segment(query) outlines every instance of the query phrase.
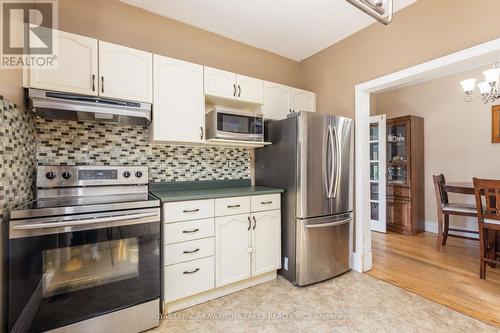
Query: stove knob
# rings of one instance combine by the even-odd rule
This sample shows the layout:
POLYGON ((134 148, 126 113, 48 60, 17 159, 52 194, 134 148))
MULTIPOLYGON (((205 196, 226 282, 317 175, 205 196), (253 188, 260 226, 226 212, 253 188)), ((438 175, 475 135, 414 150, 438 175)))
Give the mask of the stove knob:
POLYGON ((52 171, 48 172, 47 172, 45 176, 46 176, 47 179, 52 180, 55 178, 56 178, 56 173, 52 171))
POLYGON ((143 174, 141 171, 136 171, 135 175, 137 178, 141 178, 143 174))
POLYGON ((72 176, 72 174, 70 172, 66 171, 62 173, 62 177, 67 180, 68 178, 69 180, 72 176))
POLYGON ((125 171, 123 174, 123 175, 125 178, 129 178, 131 175, 132 174, 128 171, 125 171))

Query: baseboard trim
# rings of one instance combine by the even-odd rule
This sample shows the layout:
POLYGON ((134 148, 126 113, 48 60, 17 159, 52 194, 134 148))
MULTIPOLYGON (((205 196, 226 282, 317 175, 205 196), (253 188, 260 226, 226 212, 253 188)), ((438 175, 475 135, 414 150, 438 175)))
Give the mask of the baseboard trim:
MULTIPOLYGON (((437 223, 436 221, 425 221, 425 231, 437 234, 438 230, 437 223)), ((471 221, 466 221, 465 226, 459 228, 462 229, 474 231, 478 231, 477 225, 477 221, 476 223, 471 221)), ((477 235, 467 233, 457 232, 452 232, 457 235, 472 237, 475 238, 479 238, 479 236, 477 235)))
POLYGON ((271 281, 277 278, 277 272, 275 271, 240 281, 221 287, 209 290, 205 292, 168 303, 163 303, 163 314, 165 315, 194 306, 195 305, 203 303, 244 289, 255 286, 262 283, 271 281))

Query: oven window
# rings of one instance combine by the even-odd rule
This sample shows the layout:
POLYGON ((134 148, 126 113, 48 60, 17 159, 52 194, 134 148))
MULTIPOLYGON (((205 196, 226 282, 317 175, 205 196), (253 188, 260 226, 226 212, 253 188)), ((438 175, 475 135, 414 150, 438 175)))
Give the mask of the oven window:
POLYGON ((62 294, 74 292, 83 289, 107 284, 136 277, 139 275, 139 244, 137 238, 128 238, 97 243, 68 247, 45 250, 43 254, 43 279, 44 283, 43 292, 43 297, 50 297, 62 294))
POLYGON ((229 114, 219 114, 222 121, 219 122, 222 126, 221 130, 228 132, 243 133, 247 134, 251 132, 250 127, 251 117, 233 115, 229 114))

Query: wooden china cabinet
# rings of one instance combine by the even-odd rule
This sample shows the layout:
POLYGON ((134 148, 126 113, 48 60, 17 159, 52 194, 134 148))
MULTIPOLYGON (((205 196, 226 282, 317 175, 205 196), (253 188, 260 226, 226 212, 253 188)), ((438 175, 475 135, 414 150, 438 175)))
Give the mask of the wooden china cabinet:
POLYGON ((405 116, 387 120, 387 172, 386 176, 387 184, 386 194, 387 198, 387 211, 386 216, 387 230, 408 235, 413 235, 425 231, 425 205, 424 176, 424 119, 416 116, 405 116))

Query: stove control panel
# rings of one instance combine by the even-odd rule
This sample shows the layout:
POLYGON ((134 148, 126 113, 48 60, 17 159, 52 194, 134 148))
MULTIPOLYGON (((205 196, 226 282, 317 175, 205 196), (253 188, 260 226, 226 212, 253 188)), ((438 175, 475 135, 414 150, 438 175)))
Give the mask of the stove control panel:
POLYGON ((117 185, 143 185, 148 183, 148 167, 144 166, 39 166, 37 170, 37 188, 67 187, 96 186, 117 185))

